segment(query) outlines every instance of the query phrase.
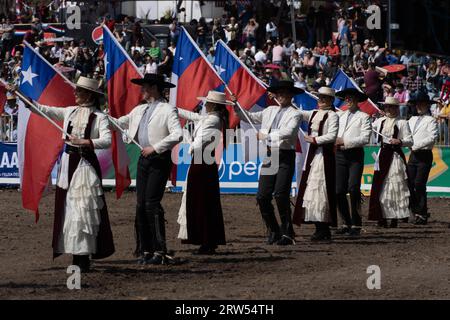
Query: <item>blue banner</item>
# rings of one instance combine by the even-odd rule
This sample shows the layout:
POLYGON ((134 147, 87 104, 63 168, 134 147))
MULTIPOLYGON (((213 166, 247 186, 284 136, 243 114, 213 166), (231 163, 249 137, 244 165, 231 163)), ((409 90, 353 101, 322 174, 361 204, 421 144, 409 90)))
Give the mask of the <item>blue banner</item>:
POLYGON ((18 163, 19 165, 17 154, 17 145, 14 143, 0 143, 0 183, 5 184, 9 183, 14 184, 19 182, 19 172, 18 163))

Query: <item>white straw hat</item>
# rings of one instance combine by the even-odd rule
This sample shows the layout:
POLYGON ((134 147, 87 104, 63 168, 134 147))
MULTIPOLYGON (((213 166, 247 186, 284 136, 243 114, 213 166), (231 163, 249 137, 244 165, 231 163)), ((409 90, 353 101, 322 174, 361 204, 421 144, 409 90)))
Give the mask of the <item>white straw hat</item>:
POLYGON ((388 105, 399 106, 400 104, 399 100, 397 98, 390 96, 388 96, 386 97, 384 102, 378 102, 381 104, 388 105))
POLYGON ((218 104, 229 105, 234 105, 234 103, 232 101, 226 100, 226 96, 225 93, 220 92, 216 91, 209 91, 207 96, 205 97, 197 97, 197 99, 202 101, 205 102, 209 102, 218 104))
POLYGON ((78 87, 100 94, 104 94, 100 89, 100 82, 94 79, 89 78, 82 76, 80 76, 77 81, 75 85, 78 87))
POLYGON ((314 94, 319 95, 326 96, 335 97, 335 93, 336 93, 334 89, 329 87, 322 87, 314 94))

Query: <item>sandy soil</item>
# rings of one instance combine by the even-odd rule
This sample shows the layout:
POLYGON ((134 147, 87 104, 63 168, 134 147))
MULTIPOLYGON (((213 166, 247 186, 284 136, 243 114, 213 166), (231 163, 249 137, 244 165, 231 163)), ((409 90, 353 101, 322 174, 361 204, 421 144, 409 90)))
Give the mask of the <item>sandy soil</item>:
MULTIPOLYGON (((222 196, 228 245, 220 248, 216 256, 201 256, 191 255, 196 247, 183 245, 176 239, 178 228, 176 221, 181 195, 177 194, 166 194, 163 203, 166 210, 168 246, 185 262, 175 266, 151 266, 143 268, 137 265, 132 253, 134 246, 134 235, 133 230, 135 193, 127 192, 121 200, 116 200, 113 193, 108 192, 107 198, 117 252, 111 257, 94 263, 92 272, 82 276, 82 290, 67 290, 67 267, 72 259, 67 255, 52 261, 51 245, 53 192, 43 199, 41 207, 41 218, 38 224, 34 224, 34 216, 21 208, 20 192, 14 190, 0 190, 1 213, 0 218, 0 299, 385 299, 450 299, 450 293, 450 209, 450 199, 430 199, 431 220, 427 226, 415 226, 403 223, 396 229, 378 229, 373 222, 366 222, 361 238, 354 240, 336 235, 331 243, 310 243, 309 238, 313 231, 312 225, 296 228, 297 245, 287 247, 270 246, 265 244, 264 229, 253 196, 222 196), (369 265, 378 265, 381 269, 381 290, 369 290, 366 285, 369 265)), ((367 200, 363 208, 366 213, 367 200)))

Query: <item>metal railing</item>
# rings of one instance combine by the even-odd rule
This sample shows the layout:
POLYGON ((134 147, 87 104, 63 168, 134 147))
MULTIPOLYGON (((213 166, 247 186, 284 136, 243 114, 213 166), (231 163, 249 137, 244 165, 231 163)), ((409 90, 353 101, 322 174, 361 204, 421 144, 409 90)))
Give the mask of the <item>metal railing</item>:
POLYGON ((17 115, 1 115, 0 118, 0 142, 17 142, 17 115))

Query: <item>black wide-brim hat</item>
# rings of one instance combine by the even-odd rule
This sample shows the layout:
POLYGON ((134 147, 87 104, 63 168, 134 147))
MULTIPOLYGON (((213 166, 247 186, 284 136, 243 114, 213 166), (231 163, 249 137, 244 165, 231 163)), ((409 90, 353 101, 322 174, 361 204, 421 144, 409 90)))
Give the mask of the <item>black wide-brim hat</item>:
POLYGON ((164 88, 172 88, 176 87, 175 85, 169 82, 165 81, 165 79, 163 75, 157 74, 144 74, 146 75, 142 78, 132 79, 131 82, 137 85, 141 86, 145 84, 153 85, 157 85, 164 88))
POLYGON ((431 100, 428 94, 422 91, 418 91, 416 94, 412 95, 412 96, 408 102, 410 104, 416 104, 420 102, 424 102, 430 105, 436 103, 432 100, 431 100))
POLYGON ((281 80, 276 83, 268 88, 267 91, 274 93, 278 93, 278 92, 287 90, 288 91, 294 95, 297 95, 305 92, 304 90, 295 86, 293 81, 285 80, 281 80))
POLYGON ((368 99, 368 96, 364 93, 355 88, 348 88, 337 92, 335 96, 340 99, 345 101, 345 97, 348 96, 353 96, 357 97, 358 101, 358 102, 362 102, 368 99))

